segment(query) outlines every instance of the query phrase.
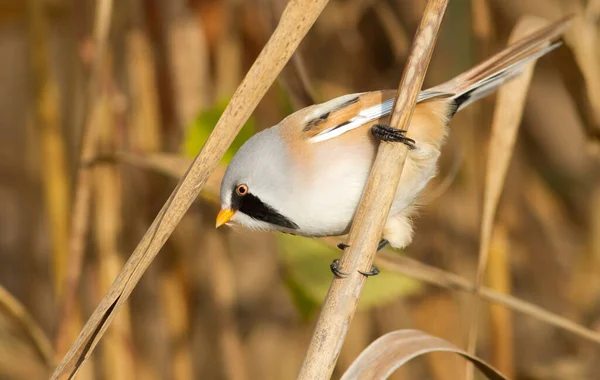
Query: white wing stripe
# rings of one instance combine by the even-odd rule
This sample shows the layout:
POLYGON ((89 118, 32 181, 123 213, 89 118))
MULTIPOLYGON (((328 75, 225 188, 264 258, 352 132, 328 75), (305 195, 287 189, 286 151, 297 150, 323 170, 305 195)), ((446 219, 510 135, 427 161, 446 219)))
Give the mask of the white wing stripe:
MULTIPOLYGON (((392 109, 394 101, 394 97, 384 102, 363 110, 356 116, 344 124, 342 124, 326 129, 308 140, 312 142, 318 142, 333 138, 374 120, 382 117, 390 113, 392 109)), ((445 94, 445 93, 437 91, 423 91, 419 93, 417 103, 432 97, 445 94)))
POLYGON ((358 115, 351 119, 348 123, 329 128, 310 138, 309 141, 314 142, 320 142, 340 135, 348 131, 358 127, 364 124, 377 119, 388 114, 391 110, 393 105, 394 100, 393 98, 384 102, 363 110, 358 115))

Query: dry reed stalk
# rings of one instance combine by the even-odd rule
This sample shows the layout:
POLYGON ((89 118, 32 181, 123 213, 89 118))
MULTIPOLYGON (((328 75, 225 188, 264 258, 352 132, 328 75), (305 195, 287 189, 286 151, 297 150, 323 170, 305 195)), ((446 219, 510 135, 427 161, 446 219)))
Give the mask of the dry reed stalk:
MULTIPOLYGON (((562 67, 563 74, 567 79, 566 84, 571 94, 576 100, 576 105, 585 122, 588 135, 597 144, 600 137, 600 84, 600 54, 598 54, 598 36, 597 23, 594 19, 594 6, 590 3, 587 11, 580 2, 565 2, 564 7, 567 12, 574 14, 571 31, 565 33, 564 40, 572 53, 575 65, 562 67)), ((598 153, 598 147, 596 146, 596 153, 598 153)), ((563 57, 567 56, 565 51, 563 57)))
MULTIPOLYGON (((568 252, 572 250, 572 245, 568 242, 577 239, 572 237, 572 232, 566 236, 564 227, 568 222, 568 206, 563 203, 543 179, 541 173, 533 171, 533 168, 524 168, 527 181, 523 186, 525 190, 523 193, 524 199, 537 223, 542 229, 543 236, 553 248, 557 252, 568 252)), ((577 280, 581 280, 581 277, 585 278, 585 271, 576 271, 577 280)), ((595 276, 596 280, 600 287, 600 280, 595 276)), ((577 308, 577 303, 574 299, 575 308, 577 308)), ((584 283, 578 283, 582 288, 584 283)), ((592 210, 594 202, 592 198, 592 210)))
MULTIPOLYGON (((419 298, 416 304, 411 303, 410 310, 410 327, 418 330, 425 331, 429 334, 446 340, 460 346, 464 339, 464 335, 461 327, 464 321, 460 298, 464 298, 465 294, 456 294, 456 292, 429 292, 423 288, 423 296, 419 298), (445 318, 440 318, 441 314, 445 318)), ((454 380, 464 378, 465 368, 464 360, 453 355, 434 354, 426 356, 424 365, 432 380, 454 380)), ((424 375, 409 377, 409 379, 422 377, 424 375)), ((390 316, 391 320, 398 317, 390 316)), ((395 324, 393 328, 399 324, 395 324)))
POLYGON ((486 57, 489 55, 488 50, 490 42, 492 42, 495 35, 495 27, 491 9, 490 7, 489 0, 471 0, 472 18, 472 28, 474 36, 478 41, 478 45, 482 51, 480 52, 482 56, 486 57))
POLYGON ((168 340, 170 347, 170 364, 172 372, 171 378, 179 380, 189 380, 194 379, 193 372, 193 359, 188 335, 191 329, 190 320, 189 321, 190 310, 186 296, 185 282, 181 277, 180 271, 175 268, 169 268, 166 273, 161 274, 159 285, 160 299, 164 311, 166 328, 168 332, 168 340))
POLYGON ((158 85, 155 74, 156 64, 153 59, 152 47, 146 35, 140 30, 136 29, 130 32, 126 38, 126 55, 129 90, 130 94, 129 121, 130 127, 127 131, 127 136, 131 150, 142 153, 153 153, 161 150, 161 139, 158 85))
MULTIPOLYGON (((433 285, 439 286, 451 290, 458 290, 473 293, 475 288, 473 283, 458 275, 428 265, 404 256, 389 253, 383 250, 374 261, 382 268, 398 272, 433 285)), ((571 321, 528 302, 519 299, 508 294, 504 294, 482 286, 479 296, 488 301, 496 303, 523 314, 542 321, 557 328, 566 330, 591 342, 600 343, 600 334, 571 321)), ((189 159, 170 154, 134 155, 136 154, 123 153, 118 155, 118 159, 138 167, 154 170, 175 178, 179 178, 185 173, 185 169, 189 164, 189 159)), ((225 168, 220 167, 212 175, 204 189, 204 199, 212 201, 217 205, 219 204, 218 195, 220 182, 225 168)), ((338 243, 336 238, 325 238, 323 242, 333 247, 338 243)), ((525 193, 530 197, 548 197, 548 195, 537 191, 533 194, 525 193)), ((534 183, 533 188, 539 189, 539 180, 534 183)), ((550 215, 557 215, 558 211, 553 209, 550 215)), ((550 218, 547 214, 542 214, 543 217, 550 218)))
MULTIPOLYGON (((153 57, 152 47, 145 33, 140 30, 136 29, 127 37, 127 66, 131 96, 131 112, 130 127, 127 132, 131 150, 148 154, 152 154, 161 150, 160 105, 158 86, 155 75, 157 65, 153 57)), ((184 380, 193 378, 193 362, 189 340, 186 335, 190 328, 189 319, 190 312, 186 298, 185 281, 181 277, 177 267, 173 265, 160 274, 160 279, 157 283, 159 298, 165 321, 165 337, 169 343, 165 349, 169 354, 168 362, 172 372, 170 376, 174 379, 184 380)), ((147 178, 151 187, 157 182, 147 178)), ((119 274, 117 270, 110 279, 114 279, 119 274)), ((183 98, 177 96, 178 101, 183 98)), ((184 167, 182 174, 186 172, 184 167)))
POLYGON ((410 44, 410 40, 405 28, 395 14, 393 9, 390 4, 384 1, 379 1, 373 4, 373 9, 380 22, 382 27, 390 42, 396 61, 399 61, 408 54, 410 44))
MULTIPOLYGON (((192 160, 176 154, 164 153, 138 154, 127 152, 118 152, 114 158, 116 161, 126 163, 133 166, 157 172, 171 177, 177 180, 181 179, 185 174, 192 160)), ((220 190, 220 186, 226 167, 223 165, 219 165, 207 180, 199 196, 217 205, 221 203, 219 196, 220 190)))
MULTIPOLYGON (((564 49, 560 58, 559 63, 564 82, 569 92, 585 126, 591 149, 594 167, 598 168, 600 129, 600 55, 599 51, 600 41, 597 24, 600 7, 600 1, 589 1, 585 9, 582 3, 564 4, 567 10, 575 13, 573 28, 565 36, 565 41, 570 50, 564 49)), ((590 197, 588 219, 590 228, 589 237, 585 250, 579 256, 569 288, 570 296, 573 302, 577 318, 588 312, 590 306, 597 298, 600 292, 598 287, 600 283, 598 273, 600 269, 600 238, 598 234, 600 223, 598 211, 600 207, 600 193, 598 189, 598 180, 594 178, 591 186, 592 190, 590 197)))
POLYGON ((483 299, 502 305, 510 309, 539 320, 557 328, 563 329, 591 342, 600 344, 600 333, 571 321, 554 313, 548 311, 538 306, 509 295, 498 292, 486 287, 480 287, 478 293, 474 284, 461 276, 432 267, 407 257, 385 252, 381 252, 378 256, 376 262, 381 268, 394 271, 450 290, 458 290, 476 294, 483 299))
POLYGON ((569 297, 573 303, 573 309, 570 313, 571 318, 580 320, 595 307, 596 301, 600 295, 600 266, 600 188, 596 182, 590 195, 588 220, 589 224, 589 238, 583 251, 578 256, 570 282, 568 286, 569 297))
MULTIPOLYGON (((519 77, 503 86, 498 90, 496 107, 494 111, 487 163, 484 194, 483 215, 481 223, 479 255, 475 285, 477 289, 483 285, 489 257, 489 251, 495 217, 506 174, 512 155, 525 104, 535 65, 535 61, 528 64, 524 71, 519 77)), ((509 43, 516 41, 546 25, 547 21, 534 17, 523 17, 514 28, 509 39, 509 43)), ((468 345, 468 352, 474 355, 476 348, 480 309, 479 297, 474 297, 468 345)), ((473 379, 473 366, 468 364, 467 379, 473 379)), ((505 269, 498 268, 496 269, 506 271, 505 269)))
POLYGON ((581 118, 585 132, 590 141, 590 145, 592 153, 597 153, 597 141, 600 137, 600 125, 595 116, 596 112, 590 94, 593 90, 588 90, 588 88, 594 88, 597 86, 586 86, 590 81, 586 79, 584 72, 584 67, 578 63, 577 53, 577 49, 569 45, 569 39, 566 40, 569 49, 561 49, 556 52, 557 56, 556 62, 563 78, 563 82, 581 118))
POLYGON ((70 333, 72 326, 77 324, 78 315, 77 306, 77 295, 82 267, 85 245, 89 227, 92 179, 92 174, 87 164, 96 156, 96 142, 98 109, 95 101, 99 87, 112 16, 113 0, 99 0, 97 4, 94 31, 94 58, 86 95, 89 109, 86 116, 82 138, 80 157, 71 218, 70 237, 68 249, 68 259, 69 263, 65 280, 65 293, 59 304, 59 323, 56 340, 56 355, 63 356, 74 337, 70 333))
POLYGON ((159 276, 158 286, 159 294, 158 294, 165 326, 165 346, 167 346, 167 367, 170 371, 170 378, 181 380, 189 380, 194 379, 194 367, 195 361, 191 335, 194 328, 190 318, 194 315, 191 305, 190 288, 191 277, 195 275, 188 272, 189 262, 187 261, 191 255, 196 253, 193 244, 190 248, 190 233, 196 234, 198 230, 198 221, 192 216, 188 215, 181 222, 171 237, 173 255, 168 257, 159 276))
MULTIPOLYGON (((492 304, 490 306, 491 331, 493 344, 492 351, 492 364, 510 378, 514 378, 515 374, 514 356, 513 323, 511 311, 498 305, 492 304)), ((489 267, 487 274, 488 282, 490 288, 500 293, 507 294, 511 293, 511 282, 510 267, 508 257, 510 251, 510 247, 506 230, 502 225, 497 225, 494 229, 490 249, 489 267)))
POLYGON ((286 90, 290 95, 294 109, 298 110, 317 103, 314 89, 311 86, 304 60, 301 54, 297 51, 291 58, 291 67, 290 67, 283 71, 281 81, 286 90))
MULTIPOLYGON (((316 103, 315 91, 311 85, 306 66, 301 53, 298 49, 293 55, 290 63, 284 69, 279 79, 290 96, 294 109, 298 110, 316 103)), ((277 23, 279 17, 283 11, 286 2, 283 0, 272 0, 270 9, 268 11, 270 17, 266 18, 269 22, 269 31, 273 30, 277 23)))
MULTIPOLYGON (((490 4, 490 0, 471 0, 471 31, 475 44, 475 60, 479 62, 484 60, 497 51, 496 46, 496 25, 490 4)), ((467 109, 465 115, 469 119, 465 126, 457 131, 458 139, 465 142, 461 148, 467 151, 467 157, 479 157, 481 149, 481 142, 487 138, 482 131, 481 127, 490 125, 492 118, 495 97, 491 96, 479 100, 471 109, 467 109)), ((478 199, 483 189, 482 179, 485 168, 481 159, 467 159, 464 163, 468 191, 473 199, 478 199)), ((477 213, 481 212, 481 202, 474 202, 477 208, 477 213)))
MULTIPOLYGON (((107 289, 123 264, 122 256, 119 247, 122 228, 121 210, 122 206, 122 197, 121 174, 118 166, 110 165, 100 165, 92 168, 92 178, 94 229, 95 246, 97 251, 98 263, 98 278, 99 285, 95 288, 102 292, 107 289)), ((102 365, 104 374, 108 379, 123 380, 135 378, 135 361, 132 348, 132 332, 129 309, 126 305, 123 311, 115 321, 113 329, 108 333, 103 345, 102 365)), ((99 110, 99 114, 96 121, 98 134, 96 143, 101 151, 109 151, 114 150, 116 139, 116 126, 111 94, 104 91, 97 100, 99 110)))
POLYGON ((338 371, 345 368, 349 368, 362 351, 372 342, 372 334, 375 329, 372 312, 367 311, 363 311, 361 312, 357 312, 353 318, 352 324, 353 328, 349 330, 344 340, 344 344, 339 357, 337 367, 338 371))
POLYGON ((239 4, 237 0, 223 0, 223 18, 220 33, 216 50, 215 81, 214 85, 215 93, 215 100, 226 99, 233 93, 240 82, 240 78, 242 73, 242 51, 240 37, 237 22, 239 11, 239 4))
POLYGON ((175 82, 172 77, 170 57, 168 46, 168 37, 167 26, 168 18, 166 14, 171 1, 167 2, 158 0, 140 0, 139 4, 142 9, 141 13, 146 32, 153 48, 153 57, 156 62, 155 70, 154 74, 158 90, 159 107, 161 120, 161 127, 165 133, 162 137, 164 142, 170 149, 174 149, 179 142, 180 135, 179 127, 184 122, 178 119, 178 114, 176 105, 178 101, 174 90, 175 82))
POLYGON ((9 317, 19 326, 31 342, 32 347, 36 350, 42 362, 50 369, 54 364, 54 356, 52 346, 50 341, 42 329, 27 311, 24 306, 5 289, 0 285, 0 310, 3 310, 3 314, 9 317))
POLYGON ((177 118, 185 125, 196 116, 198 109, 204 109, 210 107, 210 94, 208 90, 210 82, 210 67, 208 50, 203 31, 198 25, 202 20, 189 13, 182 15, 177 15, 177 19, 170 24, 168 31, 169 60, 171 71, 170 75, 173 79, 173 88, 177 99, 176 106, 177 118))
POLYGON ((600 17, 600 0, 589 0, 587 4, 586 10, 586 14, 589 16, 591 21, 597 22, 600 17))
POLYGON ((31 362, 31 359, 27 360, 30 353, 26 348, 17 345, 8 350, 3 347, 0 348, 0 378, 9 380, 34 379, 45 379, 49 374, 49 369, 37 362, 31 362))
POLYGON ((33 72, 35 79, 35 109, 36 121, 41 141, 41 170, 44 186, 45 206, 49 220, 48 224, 51 232, 53 276, 55 298, 60 300, 63 296, 65 277, 67 265, 67 256, 69 232, 70 196, 70 177, 68 169, 66 144, 61 126, 61 95, 55 78, 51 71, 50 54, 47 39, 49 28, 47 24, 44 4, 37 0, 28 0, 28 6, 33 72))
POLYGON ((143 274, 194 200, 234 138, 284 66, 327 3, 327 0, 296 0, 290 2, 283 13, 280 23, 233 96, 206 143, 163 207, 102 300, 87 322, 76 341, 54 372, 52 379, 71 378, 89 356, 105 332, 118 310, 126 301, 143 274))
MULTIPOLYGON (((297 379, 328 379, 333 372, 346 334, 357 306, 366 278, 357 272, 370 270, 385 221, 388 215, 408 151, 404 144, 381 142, 373 167, 348 237, 349 248, 345 249, 340 260, 341 270, 351 274, 344 279, 334 278, 327 294, 305 358, 297 379)), ((409 57, 401 79, 390 123, 392 127, 399 129, 408 129, 415 103, 426 73, 448 0, 429 0, 427 4, 419 27, 416 33, 409 57)))
MULTIPOLYGON (((245 350, 239 332, 239 328, 235 312, 237 297, 235 289, 236 283, 233 264, 226 250, 225 239, 226 235, 218 231, 206 231, 206 245, 202 254, 206 261, 211 265, 206 268, 204 274, 208 277, 208 281, 213 300, 217 323, 220 354, 224 374, 226 379, 233 380, 245 380, 250 379, 245 354, 245 350)), ((208 227, 212 227, 212 220, 208 227)))

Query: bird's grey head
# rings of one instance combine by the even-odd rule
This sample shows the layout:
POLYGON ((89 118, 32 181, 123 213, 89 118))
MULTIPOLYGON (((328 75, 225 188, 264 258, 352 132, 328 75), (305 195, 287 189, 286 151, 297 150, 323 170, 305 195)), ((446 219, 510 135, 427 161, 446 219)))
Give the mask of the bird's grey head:
POLYGON ((240 148, 231 161, 224 175, 220 188, 221 210, 217 219, 217 227, 231 221, 252 229, 281 230, 289 231, 299 227, 286 216, 284 211, 289 185, 285 168, 289 168, 289 157, 279 133, 278 127, 273 127, 255 134, 240 148))

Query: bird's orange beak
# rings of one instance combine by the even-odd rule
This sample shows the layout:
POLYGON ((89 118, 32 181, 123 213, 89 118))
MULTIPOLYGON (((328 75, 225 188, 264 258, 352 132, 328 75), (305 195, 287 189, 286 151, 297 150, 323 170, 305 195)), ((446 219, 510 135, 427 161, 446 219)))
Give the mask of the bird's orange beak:
POLYGON ((225 224, 230 221, 233 216, 235 213, 234 209, 228 208, 226 209, 222 209, 218 214, 216 220, 216 228, 218 228, 224 224, 225 224))

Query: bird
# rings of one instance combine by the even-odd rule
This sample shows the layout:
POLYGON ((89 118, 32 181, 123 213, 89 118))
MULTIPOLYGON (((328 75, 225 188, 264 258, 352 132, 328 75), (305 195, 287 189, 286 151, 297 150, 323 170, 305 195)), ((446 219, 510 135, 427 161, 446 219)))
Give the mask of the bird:
MULTIPOLYGON (((420 194, 430 180, 436 175, 438 158, 448 133, 448 125, 455 114, 474 102, 492 93, 505 83, 521 74, 528 63, 541 57, 561 45, 560 37, 568 26, 569 19, 565 18, 552 23, 517 41, 478 65, 446 82, 419 93, 408 131, 397 130, 386 124, 394 105, 396 90, 378 90, 344 95, 320 104, 312 105, 294 112, 277 124, 255 134, 242 145, 231 160, 223 176, 220 191, 221 208, 216 219, 216 228, 225 225, 240 225, 252 230, 276 231, 313 238, 344 235, 348 233, 370 173, 380 141, 405 143, 409 148, 405 164, 382 235, 378 250, 389 244, 394 248, 403 248, 411 243, 413 236, 412 219, 420 203, 420 194)), ((339 277, 346 274, 339 269, 339 261, 335 260, 330 269, 339 277)), ((360 272, 367 276, 378 274, 378 269, 374 267, 370 272, 360 272)), ((348 247, 343 243, 338 246, 343 249, 348 247)))

